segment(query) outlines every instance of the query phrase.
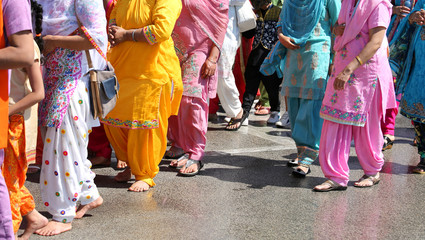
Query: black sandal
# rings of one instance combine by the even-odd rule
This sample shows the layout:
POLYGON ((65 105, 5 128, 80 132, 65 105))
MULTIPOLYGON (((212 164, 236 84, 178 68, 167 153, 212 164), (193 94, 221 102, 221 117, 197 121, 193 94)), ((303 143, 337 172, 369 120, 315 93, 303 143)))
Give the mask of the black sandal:
POLYGON ((230 120, 226 126, 225 130, 230 131, 235 131, 239 130, 239 129, 242 125, 245 120, 247 119, 248 115, 249 114, 244 111, 242 117, 240 119, 232 118, 230 120), (230 129, 229 127, 234 125, 236 124, 239 123, 239 126, 236 128, 230 129))
POLYGON ((388 136, 384 136, 384 144, 382 150, 383 151, 387 150, 392 148, 394 141, 391 140, 388 136))
POLYGON ((298 166, 298 158, 291 160, 287 162, 287 166, 290 167, 298 166))
POLYGON ((347 189, 347 186, 343 186, 331 180, 328 180, 323 183, 319 185, 318 184, 314 189, 313 187, 313 191, 320 192, 338 191, 343 191, 347 189), (316 187, 323 185, 329 186, 328 188, 322 189, 317 189, 316 187))
POLYGON ((311 170, 309 165, 303 164, 301 164, 297 165, 303 167, 308 168, 307 172, 305 172, 299 168, 298 167, 294 168, 293 172, 292 170, 292 175, 295 177, 303 178, 310 173, 311 173, 311 170))

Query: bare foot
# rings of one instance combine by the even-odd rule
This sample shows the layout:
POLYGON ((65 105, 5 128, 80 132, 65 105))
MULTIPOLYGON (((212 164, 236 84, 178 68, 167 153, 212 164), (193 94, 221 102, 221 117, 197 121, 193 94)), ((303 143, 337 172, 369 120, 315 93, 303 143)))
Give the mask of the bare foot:
POLYGON ((118 159, 117 162, 117 168, 119 169, 123 169, 127 167, 127 163, 118 159))
POLYGON ((32 211, 24 216, 27 222, 27 225, 25 230, 23 234, 19 239, 25 240, 29 239, 29 238, 35 231, 44 227, 48 224, 48 222, 47 218, 42 215, 36 210, 35 209, 32 211))
POLYGON ((111 159, 110 158, 106 158, 102 156, 96 156, 90 159, 90 160, 93 166, 108 166, 106 167, 110 166, 111 162, 111 159))
POLYGON ((150 186, 145 182, 141 180, 139 180, 132 184, 130 188, 128 188, 129 191, 138 192, 143 192, 149 190, 150 186))
POLYGON ((115 181, 120 182, 126 182, 130 180, 131 178, 131 169, 128 167, 126 167, 125 170, 117 174, 114 178, 115 181))
POLYGON ((57 235, 64 232, 68 231, 72 229, 72 223, 65 223, 54 221, 50 221, 47 225, 42 228, 35 231, 36 234, 44 236, 52 236, 57 235))
POLYGON ((100 195, 96 200, 86 205, 80 205, 77 210, 76 214, 75 219, 79 219, 83 217, 88 210, 96 208, 103 204, 103 199, 100 195))

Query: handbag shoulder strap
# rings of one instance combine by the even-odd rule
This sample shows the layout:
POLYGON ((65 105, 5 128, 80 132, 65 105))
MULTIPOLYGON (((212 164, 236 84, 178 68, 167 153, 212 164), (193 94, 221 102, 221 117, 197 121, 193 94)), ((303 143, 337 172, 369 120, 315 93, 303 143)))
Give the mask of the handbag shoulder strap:
MULTIPOLYGON (((102 57, 107 63, 108 61, 106 56, 103 52, 99 46, 95 41, 90 35, 88 31, 81 22, 78 16, 76 9, 76 4, 77 0, 74 1, 75 14, 79 27, 78 31, 79 30, 82 30, 84 34, 96 50, 102 57)), ((86 55, 89 67, 89 68, 93 68, 93 66, 91 58, 88 50, 85 50, 86 55)))

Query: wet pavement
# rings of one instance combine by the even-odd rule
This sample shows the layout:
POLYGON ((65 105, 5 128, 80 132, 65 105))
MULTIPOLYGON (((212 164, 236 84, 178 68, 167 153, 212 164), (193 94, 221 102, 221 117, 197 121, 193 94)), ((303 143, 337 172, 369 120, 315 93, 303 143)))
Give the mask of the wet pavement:
MULTIPOLYGON (((235 132, 223 131, 225 124, 222 116, 209 125, 208 139, 204 161, 206 165, 199 175, 191 178, 178 177, 175 170, 168 167, 169 161, 163 161, 160 166, 160 172, 155 179, 157 185, 147 192, 139 193, 128 192, 127 189, 134 180, 128 183, 117 183, 112 179, 119 171, 113 168, 94 168, 97 175, 95 181, 104 200, 104 205, 88 213, 83 219, 75 220, 71 231, 48 239, 226 239, 425 239, 425 175, 412 174, 410 169, 420 161, 416 148, 411 145, 414 134, 410 121, 400 115, 397 120, 395 144, 393 148, 384 152, 386 162, 382 171, 382 179, 379 185, 366 189, 353 188, 353 182, 363 175, 353 147, 349 162, 351 171, 348 190, 341 192, 317 193, 312 191, 312 187, 325 181, 317 160, 312 167, 312 173, 304 179, 295 178, 290 175, 292 169, 286 166, 287 161, 296 157, 296 149, 289 130, 276 128, 266 124, 267 116, 258 117, 251 114, 250 125, 235 132)), ((38 180, 38 174, 29 175, 26 185, 33 194, 39 211, 50 218, 41 202, 38 180)), ((47 239, 33 234, 32 239, 47 239)))

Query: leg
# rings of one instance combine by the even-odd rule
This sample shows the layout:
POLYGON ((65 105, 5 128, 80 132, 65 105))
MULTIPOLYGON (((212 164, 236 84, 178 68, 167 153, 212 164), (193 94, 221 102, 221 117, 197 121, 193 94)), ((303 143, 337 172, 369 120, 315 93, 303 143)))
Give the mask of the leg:
MULTIPOLYGON (((131 171, 136 176, 136 181, 129 189, 130 191, 139 192, 146 191, 151 187, 155 185, 153 179, 159 171, 159 165, 166 150, 167 146, 167 139, 168 119, 171 113, 171 105, 170 98, 171 100, 172 83, 170 82, 163 86, 159 107, 159 127, 152 129, 135 129, 129 130, 128 138, 128 160, 131 171)), ((205 115, 205 119, 207 122, 207 115, 205 115)), ((206 105, 206 109, 208 109, 208 105, 206 105)))
MULTIPOLYGON (((382 147, 384 141, 381 129, 381 120, 383 115, 383 111, 381 105, 382 100, 380 92, 380 85, 378 84, 373 98, 371 104, 370 109, 368 113, 366 123, 364 127, 353 127, 353 133, 356 151, 358 159, 364 171, 364 174, 368 176, 374 176, 378 174, 381 170, 384 162, 382 151, 382 147)), ((372 186, 374 182, 367 180, 360 183, 356 184, 356 186, 372 186)))
POLYGON ((420 161, 419 163, 413 170, 414 173, 425 174, 425 124, 417 122, 413 122, 414 126, 415 133, 417 141, 418 153, 420 156, 420 161))
POLYGON ((352 126, 340 124, 326 120, 324 120, 322 130, 320 143, 319 158, 321 168, 326 178, 327 178, 342 186, 347 186, 349 179, 349 173, 348 160, 350 151, 350 147, 352 136, 352 126))
POLYGON ((110 166, 112 150, 104 129, 103 124, 102 124, 98 127, 96 127, 92 129, 92 131, 89 136, 89 142, 88 147, 89 151, 95 152, 95 156, 91 158, 90 159, 90 160, 94 166, 95 165, 110 166))
POLYGON ((89 98, 86 91, 84 82, 80 81, 71 99, 66 113, 59 129, 53 127, 47 128, 43 156, 43 165, 40 177, 41 193, 44 205, 53 216, 53 221, 43 228, 36 231, 37 234, 48 236, 56 235, 69 230, 72 228, 71 222, 76 217, 76 202, 80 199, 83 206, 102 199, 99 194, 94 181, 95 174, 90 170, 91 164, 87 157, 87 150, 89 129, 87 123, 90 116, 89 98))
MULTIPOLYGON (((105 127, 105 131, 108 138, 115 151, 116 157, 122 161, 126 163, 128 162, 128 155, 127 151, 128 147, 128 129, 112 126, 108 125, 104 125, 105 127)), ((131 178, 131 172, 129 167, 127 167, 124 171, 119 173, 115 176, 114 180, 118 182, 126 182, 130 180, 131 178)))
MULTIPOLYGON (((13 228, 11 211, 10 204, 9 195, 8 190, 6 185, 2 174, 0 172, 0 216, 2 220, 0 223, 0 239, 14 239, 14 235, 13 228)), ((4 150, 0 148, 0 165, 4 164, 3 163, 4 157, 4 150)))
POLYGON ((279 87, 282 82, 283 79, 278 78, 276 73, 270 76, 264 76, 262 77, 262 81, 266 90, 268 94, 269 99, 271 108, 271 111, 280 112, 280 110, 279 87))
POLYGON ((291 120, 292 136, 297 146, 298 156, 297 156, 299 165, 294 173, 300 173, 304 175, 309 172, 309 166, 317 159, 319 152, 318 153, 321 136, 321 130, 323 121, 320 117, 321 100, 313 100, 293 98, 288 98, 289 114, 291 120))

